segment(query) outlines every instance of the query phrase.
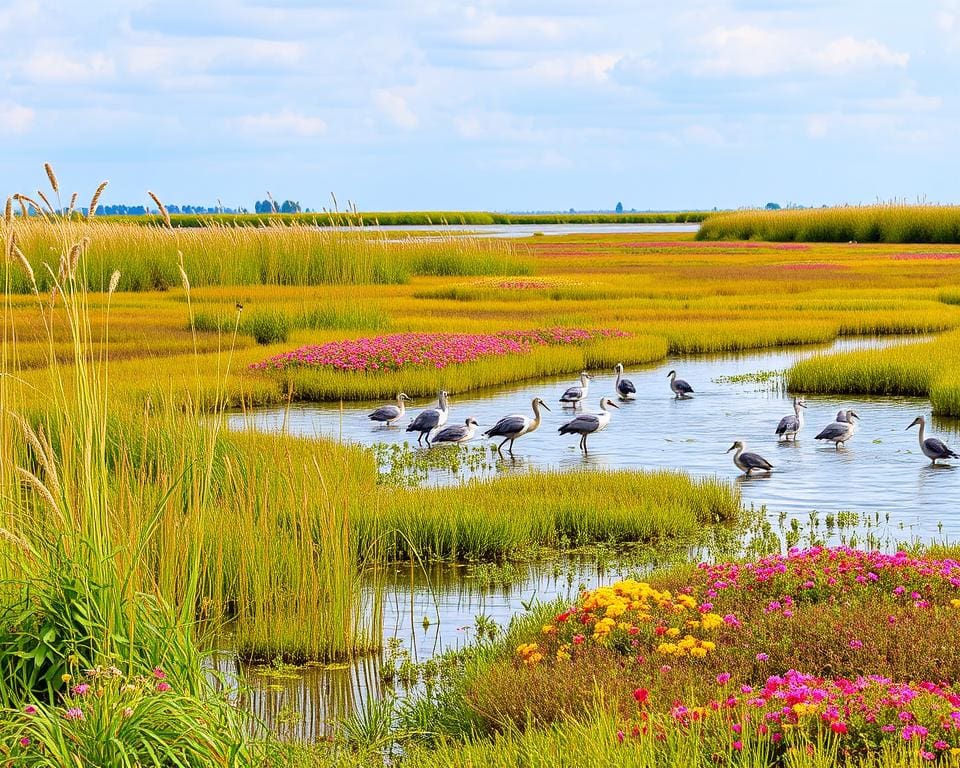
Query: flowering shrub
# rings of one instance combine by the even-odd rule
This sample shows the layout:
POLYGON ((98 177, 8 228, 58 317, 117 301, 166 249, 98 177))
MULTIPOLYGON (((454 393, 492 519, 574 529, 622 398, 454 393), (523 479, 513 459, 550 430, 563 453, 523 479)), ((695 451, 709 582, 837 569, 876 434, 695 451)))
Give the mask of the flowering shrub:
POLYGON ((525 353, 536 347, 585 343, 602 338, 627 337, 626 332, 610 329, 556 328, 507 331, 493 334, 443 333, 402 333, 332 342, 321 345, 311 345, 277 355, 250 367, 255 370, 281 370, 293 367, 325 367, 343 371, 370 372, 395 370, 409 366, 421 366, 442 369, 450 365, 468 362, 487 356, 500 356, 525 353))
POLYGON ((105 765, 186 766, 234 765, 242 755, 243 732, 239 713, 223 702, 209 701, 180 693, 171 686, 164 671, 156 667, 151 675, 128 677, 115 667, 101 667, 78 672, 73 659, 73 672, 63 674, 61 680, 65 687, 58 706, 38 702, 25 705, 17 712, 6 712, 0 719, 0 764, 22 766, 105 765))
POLYGON ((960 560, 833 548, 815 547, 744 563, 705 564, 666 575, 658 585, 628 580, 587 592, 513 651, 512 659, 495 664, 467 695, 472 707, 500 722, 522 716, 541 723, 588 713, 597 689, 622 717, 615 739, 652 738, 673 742, 684 735, 706 739, 717 758, 755 745, 776 762, 795 746, 832 743, 849 756, 889 746, 907 750, 919 760, 960 760, 960 656, 955 639, 960 628, 960 560))

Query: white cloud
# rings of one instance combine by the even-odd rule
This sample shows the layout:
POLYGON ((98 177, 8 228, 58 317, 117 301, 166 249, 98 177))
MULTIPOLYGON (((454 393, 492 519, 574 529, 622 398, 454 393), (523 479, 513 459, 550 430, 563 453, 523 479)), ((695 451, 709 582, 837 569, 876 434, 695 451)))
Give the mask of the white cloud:
POLYGON ((86 83, 110 77, 115 73, 115 65, 113 59, 101 53, 97 53, 81 56, 69 56, 63 53, 54 51, 35 52, 22 65, 22 74, 28 80, 37 82, 86 83))
POLYGON ((825 40, 813 33, 743 24, 735 27, 719 26, 700 37, 696 42, 698 47, 705 49, 707 54, 694 63, 694 73, 715 76, 763 77, 790 72, 810 71, 826 75, 840 75, 854 70, 886 67, 905 68, 909 61, 909 53, 894 51, 875 39, 861 39, 848 36, 825 40))
POLYGON ((533 78, 544 81, 561 82, 577 81, 599 83, 608 81, 611 72, 621 57, 614 54, 587 54, 584 55, 545 59, 536 62, 526 70, 533 78))
POLYGON ((530 45, 545 42, 555 42, 565 38, 572 29, 570 21, 558 18, 518 15, 502 15, 480 11, 474 6, 469 6, 464 10, 462 28, 454 30, 453 35, 457 40, 471 45, 497 47, 504 46, 530 45))
POLYGON ((0 134, 22 134, 30 130, 34 123, 35 117, 35 112, 32 108, 9 102, 0 102, 0 134))
POLYGON ((265 113, 242 116, 236 119, 236 126, 246 133, 262 135, 293 135, 301 137, 313 137, 323 134, 326 130, 327 126, 325 121, 318 117, 306 115, 288 110, 283 110, 275 113, 265 113))
POLYGON ((374 102, 379 111, 383 114, 398 127, 407 130, 415 129, 419 123, 419 119, 409 106, 405 98, 395 91, 379 89, 373 92, 374 102))

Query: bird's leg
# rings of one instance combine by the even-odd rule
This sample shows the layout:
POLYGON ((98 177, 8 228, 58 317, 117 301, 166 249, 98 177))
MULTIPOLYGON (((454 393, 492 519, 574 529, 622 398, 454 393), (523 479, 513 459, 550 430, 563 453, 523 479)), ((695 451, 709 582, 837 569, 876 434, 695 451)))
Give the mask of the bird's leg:
POLYGON ((501 442, 498 447, 498 453, 502 452, 502 449, 504 445, 508 442, 509 438, 505 438, 504 441, 501 442))
POLYGON ((514 438, 510 440, 510 445, 508 449, 508 453, 509 452, 511 456, 513 456, 513 452, 512 450, 514 442, 514 438))
POLYGON ((422 445, 423 433, 419 433, 418 440, 418 445, 422 445))

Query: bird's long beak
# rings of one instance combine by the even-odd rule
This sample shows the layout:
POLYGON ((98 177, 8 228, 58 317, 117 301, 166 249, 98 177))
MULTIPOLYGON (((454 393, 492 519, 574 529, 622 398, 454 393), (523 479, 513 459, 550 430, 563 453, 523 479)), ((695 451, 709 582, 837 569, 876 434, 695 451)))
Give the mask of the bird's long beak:
POLYGON ((735 444, 733 445, 724 452, 727 453, 728 453, 736 448, 736 446, 735 444))
POLYGON ((540 406, 549 411, 553 410, 549 408, 546 403, 541 401, 540 406))
POLYGON ((915 419, 909 426, 905 428, 905 431, 910 429, 914 426, 918 425, 920 423, 919 419, 915 419))
POLYGON ((801 407, 805 408, 809 407, 804 403, 802 402, 798 402, 797 405, 799 405, 801 407))

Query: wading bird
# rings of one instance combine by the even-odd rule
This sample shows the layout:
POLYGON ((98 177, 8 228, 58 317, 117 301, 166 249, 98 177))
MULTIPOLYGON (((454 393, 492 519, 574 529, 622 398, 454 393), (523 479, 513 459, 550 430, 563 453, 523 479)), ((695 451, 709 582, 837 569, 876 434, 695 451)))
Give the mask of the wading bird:
POLYGON ((434 434, 431 441, 431 447, 441 444, 457 444, 467 442, 473 438, 478 422, 471 417, 466 419, 463 425, 453 425, 444 427, 434 434))
POLYGON ((841 409, 837 414, 835 421, 841 423, 846 423, 848 419, 847 418, 847 411, 841 409))
POLYGON ((859 419, 859 417, 853 410, 846 410, 844 413, 844 421, 836 421, 826 426, 814 439, 833 441, 837 450, 842 444, 845 448, 845 442, 852 438, 855 432, 856 426, 853 419, 859 419))
POLYGON ((798 433, 803 428, 804 422, 803 410, 807 407, 805 401, 801 398, 793 398, 794 415, 784 416, 780 421, 776 430, 776 434, 780 437, 784 438, 789 442, 791 438, 795 441, 798 433))
POLYGON ((541 423, 541 416, 540 407, 550 410, 542 399, 538 397, 531 402, 534 418, 524 415, 512 415, 501 418, 495 425, 486 431, 484 435, 491 438, 505 438, 498 446, 498 452, 502 451, 504 444, 510 443, 508 450, 511 455, 514 441, 518 438, 537 430, 541 423))
POLYGON ((689 397, 694 391, 687 381, 677 378, 676 371, 671 370, 668 375, 670 379, 670 387, 675 395, 675 399, 688 399, 689 397))
POLYGON ((427 445, 430 445, 430 432, 437 428, 445 425, 449 414, 449 409, 446 390, 441 390, 438 399, 438 407, 424 410, 419 413, 406 429, 407 432, 419 432, 418 444, 422 444, 422 440, 426 436, 427 445))
POLYGON ((580 385, 568 388, 563 394, 560 399, 561 403, 575 407, 587 396, 589 388, 589 383, 592 378, 585 370, 580 376, 580 385))
POLYGON ((919 424, 919 443, 922 451, 925 456, 931 459, 931 464, 936 464, 937 459, 960 458, 960 456, 952 450, 944 443, 936 437, 925 438, 925 417, 919 416, 905 429, 909 429, 919 424))
POLYGON ((616 383, 615 387, 620 398, 624 400, 633 400, 636 396, 636 389, 633 383, 628 379, 622 377, 624 368, 622 363, 618 363, 615 368, 617 375, 616 383))
POLYGON ((745 444, 741 441, 737 441, 725 452, 735 451, 733 458, 733 463, 749 477, 754 470, 771 473, 773 466, 767 460, 758 454, 751 452, 744 452, 745 444))
POLYGON ((405 415, 405 401, 410 399, 405 393, 399 392, 396 398, 396 405, 390 404, 379 407, 369 414, 368 418, 373 421, 383 423, 390 426, 405 415))
POLYGON ((593 414, 585 413, 579 415, 559 428, 558 432, 562 435, 569 434, 581 434, 580 447, 586 454, 587 450, 587 439, 590 434, 601 431, 607 427, 611 419, 611 414, 607 409, 608 407, 619 408, 610 398, 601 398, 600 404, 601 414, 593 414))

